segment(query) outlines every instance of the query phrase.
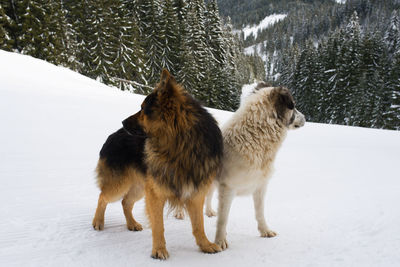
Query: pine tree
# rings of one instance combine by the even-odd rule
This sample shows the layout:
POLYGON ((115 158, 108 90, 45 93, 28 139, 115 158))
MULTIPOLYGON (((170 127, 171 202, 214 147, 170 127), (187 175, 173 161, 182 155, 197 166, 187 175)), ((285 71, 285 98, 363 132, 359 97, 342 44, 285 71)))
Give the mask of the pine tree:
POLYGON ((385 121, 385 128, 391 129, 400 130, 400 49, 394 53, 394 58, 390 67, 388 75, 387 92, 388 103, 387 104, 387 111, 384 115, 385 121))
POLYGON ((315 79, 315 75, 317 71, 316 67, 317 63, 316 58, 316 53, 312 43, 308 43, 301 53, 294 78, 295 96, 299 110, 301 110, 308 120, 314 121, 314 117, 317 112, 316 108, 318 99, 318 93, 315 87, 316 82, 315 79))
POLYGON ((67 30, 70 28, 66 19, 67 13, 64 8, 62 0, 53 0, 45 6, 42 1, 38 4, 44 8, 45 19, 42 23, 42 29, 46 34, 48 42, 47 45, 47 55, 43 59, 54 64, 59 65, 69 66, 69 58, 73 55, 74 51, 74 47, 67 47, 72 44, 68 37, 67 30))
POLYGON ((146 77, 150 84, 157 83, 159 75, 161 71, 161 60, 163 44, 162 40, 166 39, 165 38, 165 27, 162 26, 166 24, 161 18, 160 4, 158 0, 138 0, 138 14, 139 30, 142 37, 142 47, 145 49, 147 57, 146 65, 149 69, 148 77, 146 77))
POLYGON ((120 24, 119 18, 114 14, 117 14, 118 3, 103 0, 101 1, 94 1, 87 11, 89 11, 87 21, 92 27, 92 34, 87 44, 89 55, 89 60, 88 64, 89 68, 89 75, 107 84, 112 84, 112 79, 111 79, 116 72, 114 62, 117 56, 120 24))
POLYGON ((315 122, 323 122, 325 118, 321 117, 325 114, 325 105, 323 105, 324 101, 327 97, 328 94, 326 90, 326 84, 324 80, 325 72, 325 65, 323 61, 323 57, 324 49, 320 44, 315 51, 315 62, 313 78, 314 81, 313 86, 313 92, 314 98, 311 104, 314 103, 313 110, 314 113, 313 116, 315 122))
POLYGON ((184 73, 182 66, 184 65, 185 59, 183 51, 185 51, 185 37, 187 34, 187 23, 188 5, 187 1, 183 0, 173 0, 173 8, 175 11, 177 15, 177 22, 178 32, 176 38, 177 36, 177 61, 174 67, 175 71, 178 75, 177 79, 179 83, 183 81, 180 76, 180 73, 184 73))
POLYGON ((53 45, 51 59, 49 57, 47 60, 56 64, 60 64, 66 67, 69 67, 75 70, 77 69, 76 62, 76 55, 77 45, 75 37, 76 31, 68 21, 67 18, 69 14, 64 4, 64 0, 52 0, 50 4, 47 7, 47 12, 48 16, 50 16, 48 24, 49 35, 50 41, 53 45))
POLYGON ((221 108, 227 110, 233 111, 237 109, 240 103, 241 86, 249 81, 248 77, 242 76, 244 72, 242 73, 241 67, 249 69, 250 64, 246 65, 243 63, 246 62, 246 57, 243 52, 243 48, 237 36, 233 35, 233 27, 231 23, 229 18, 225 23, 225 27, 223 27, 223 39, 225 54, 225 58, 226 62, 222 71, 223 73, 222 78, 223 84, 221 85, 223 89, 219 89, 222 91, 219 95, 219 99, 218 103, 224 103, 221 108))
POLYGON ((332 95, 333 101, 337 106, 334 107, 334 123, 352 125, 356 117, 357 107, 354 102, 354 96, 361 94, 359 86, 360 78, 360 53, 361 31, 357 14, 354 12, 349 23, 346 27, 339 35, 339 43, 341 43, 341 48, 338 55, 337 67, 338 73, 336 88, 332 95))
POLYGON ((20 33, 21 33, 18 37, 19 44, 21 48, 21 52, 24 54, 27 54, 40 59, 47 60, 51 52, 50 41, 48 28, 48 24, 49 16, 46 15, 46 11, 44 3, 40 0, 33 0, 31 1, 23 1, 20 6, 23 11, 19 17, 20 21, 20 33))
POLYGON ((85 67, 88 71, 88 75, 93 78, 97 79, 102 82, 107 82, 107 71, 104 52, 106 54, 106 36, 103 14, 104 10, 108 7, 103 5, 105 1, 98 1, 97 3, 93 1, 88 7, 87 17, 84 18, 86 23, 91 26, 89 38, 85 46, 88 52, 88 59, 85 63, 85 67))
POLYGON ((383 69, 384 44, 379 36, 375 35, 366 34, 361 45, 361 65, 359 70, 362 74, 359 86, 359 91, 356 97, 359 103, 355 103, 356 111, 357 116, 353 125, 366 127, 370 126, 375 127, 382 125, 382 120, 384 93, 384 80, 382 79, 383 69))
POLYGON ((324 71, 321 78, 323 80, 323 84, 321 90, 323 90, 323 96, 321 100, 320 107, 319 122, 332 122, 333 118, 332 114, 334 114, 336 110, 337 103, 334 102, 334 98, 336 91, 342 89, 337 87, 339 80, 339 70, 337 61, 340 48, 339 35, 341 34, 337 31, 327 39, 327 41, 321 44, 322 48, 321 58, 322 62, 324 71))
POLYGON ((211 0, 207 6, 206 13, 206 25, 207 39, 207 43, 210 48, 212 55, 215 60, 216 64, 226 64, 226 51, 224 45, 223 35, 222 24, 219 14, 218 6, 216 0, 211 0))
POLYGON ((70 67, 84 75, 94 78, 92 74, 92 59, 90 56, 89 49, 90 51, 89 45, 94 37, 93 27, 88 27, 90 22, 90 18, 89 20, 91 10, 90 7, 92 4, 91 0, 71 0, 64 3, 66 9, 68 13, 67 20, 69 27, 67 34, 69 39, 72 39, 73 45, 70 46, 72 51, 73 57, 70 57, 71 63, 70 67))
POLYGON ((0 5, 0 48, 5 50, 10 51, 12 50, 12 42, 11 37, 9 33, 10 28, 10 24, 11 20, 6 13, 2 5, 0 5))
POLYGON ((211 54, 206 42, 205 23, 204 10, 205 8, 203 0, 196 0, 190 2, 188 7, 187 24, 188 22, 186 34, 184 38, 185 45, 184 50, 184 64, 190 62, 195 65, 188 70, 184 70, 183 76, 185 87, 198 97, 197 98, 204 104, 209 105, 209 94, 210 96, 209 87, 208 64, 211 54))
POLYGON ((6 16, 3 20, 3 26, 5 30, 9 35, 9 46, 11 46, 11 49, 16 51, 21 52, 23 46, 20 44, 20 40, 22 33, 22 16, 25 12, 26 6, 28 1, 22 1, 17 4, 13 1, 8 1, 2 0, 0 6, 4 11, 6 16))
POLYGON ((113 73, 112 71, 113 78, 121 78, 113 81, 114 84, 123 90, 128 89, 138 93, 148 93, 147 82, 146 78, 148 71, 145 65, 145 59, 144 52, 140 44, 140 39, 137 14, 136 5, 136 1, 123 1, 120 6, 117 12, 117 18, 120 26, 117 33, 117 44, 115 58, 113 62, 113 73), (134 82, 137 84, 134 86, 123 81, 121 79, 134 82))
POLYGON ((285 50, 284 51, 282 55, 282 60, 280 72, 281 74, 277 82, 277 83, 287 87, 291 89, 292 92, 295 96, 296 92, 296 88, 293 84, 293 77, 296 69, 297 61, 297 60, 299 56, 299 49, 297 44, 296 44, 291 47, 285 50))
POLYGON ((220 108, 229 106, 229 94, 225 91, 232 90, 229 77, 233 74, 227 69, 227 52, 225 49, 223 31, 216 1, 211 1, 207 6, 205 13, 206 25, 206 43, 210 51, 210 55, 208 63, 208 86, 209 91, 208 104, 213 107, 220 108), (226 98, 220 97, 222 95, 226 96, 226 98))
POLYGON ((399 11, 394 10, 392 13, 389 26, 385 34, 385 41, 388 46, 388 50, 390 55, 394 55, 394 54, 398 49, 400 46, 400 18, 399 11))
POLYGON ((161 67, 166 68, 172 73, 173 73, 175 76, 179 68, 179 42, 178 37, 179 29, 177 12, 173 5, 172 0, 165 0, 163 11, 163 15, 162 19, 165 23, 162 25, 164 28, 165 38, 161 40, 162 44, 161 61, 161 67))

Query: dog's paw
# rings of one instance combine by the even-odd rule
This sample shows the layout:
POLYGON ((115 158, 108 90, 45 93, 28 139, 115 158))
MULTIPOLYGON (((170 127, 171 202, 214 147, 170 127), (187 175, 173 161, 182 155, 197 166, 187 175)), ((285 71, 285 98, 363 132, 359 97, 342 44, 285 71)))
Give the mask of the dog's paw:
POLYGON ((179 210, 175 211, 174 217, 177 219, 182 220, 184 219, 184 212, 181 210, 177 211, 179 210))
POLYGON ((143 229, 142 225, 138 223, 134 223, 136 224, 128 224, 127 226, 128 230, 133 231, 142 231, 143 229))
POLYGON ((265 237, 269 238, 277 236, 277 233, 269 229, 262 231, 260 231, 261 237, 265 237))
POLYGON ((157 248, 159 249, 154 249, 151 255, 152 258, 156 259, 165 260, 169 258, 169 254, 167 250, 165 249, 167 248, 157 248))
POLYGON ((226 238, 218 240, 215 241, 215 243, 219 246, 220 246, 221 249, 224 250, 228 248, 228 244, 226 238))
POLYGON ((205 216, 212 217, 217 216, 217 212, 211 209, 210 210, 206 210, 205 214, 207 215, 205 216))
POLYGON ((201 252, 208 253, 217 253, 222 251, 221 247, 218 245, 214 243, 211 243, 210 241, 210 243, 204 246, 202 246, 199 248, 203 251, 201 252))
POLYGON ((94 219, 92 223, 94 229, 99 231, 104 229, 104 220, 98 220, 94 219))

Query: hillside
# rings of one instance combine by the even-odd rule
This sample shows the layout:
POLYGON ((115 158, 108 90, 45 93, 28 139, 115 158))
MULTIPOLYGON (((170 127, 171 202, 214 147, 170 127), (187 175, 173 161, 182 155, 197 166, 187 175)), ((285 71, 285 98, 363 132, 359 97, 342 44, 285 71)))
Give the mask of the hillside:
POLYGON ((308 121, 355 126, 400 130, 400 2, 396 0, 368 1, 358 0, 336 1, 320 1, 316 0, 298 1, 283 1, 278 4, 273 0, 254 0, 248 1, 220 0, 220 14, 232 16, 237 28, 241 29, 244 40, 245 52, 249 55, 259 55, 264 61, 266 80, 273 84, 286 86, 291 88, 308 121), (262 27, 264 21, 270 21, 277 13, 284 18, 262 27))
MULTIPOLYGON (((66 69, 29 57, 0 50, 0 120, 2 125, 0 135, 1 158, 0 167, 0 266, 158 266, 162 263, 150 258, 151 236, 144 211, 144 202, 140 201, 134 208, 135 217, 146 226, 142 232, 129 232, 126 227, 120 203, 110 204, 107 210, 105 231, 95 232, 91 225, 99 191, 94 183, 94 169, 100 148, 107 136, 121 126, 121 120, 138 110, 144 97, 111 88, 66 69)), ((165 223, 167 246, 171 256, 164 266, 225 266, 397 266, 400 260, 399 223, 400 182, 398 178, 400 132, 308 123, 304 128, 289 133, 276 161, 276 170, 267 195, 267 218, 271 227, 280 234, 271 240, 258 237, 251 198, 239 198, 234 200, 227 231, 231 247, 227 251, 213 255, 205 255, 199 252, 192 236, 189 219, 178 221, 171 215, 166 215, 165 223)), ((216 218, 205 218, 206 233, 212 240, 215 233, 216 218)), ((221 124, 232 115, 228 112, 211 110, 221 124)))

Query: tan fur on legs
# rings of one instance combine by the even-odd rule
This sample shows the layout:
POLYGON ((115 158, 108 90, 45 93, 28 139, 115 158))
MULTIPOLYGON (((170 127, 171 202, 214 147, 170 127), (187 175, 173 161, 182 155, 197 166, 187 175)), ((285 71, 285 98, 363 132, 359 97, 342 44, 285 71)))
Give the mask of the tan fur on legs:
POLYGON ((144 194, 144 190, 143 185, 139 184, 133 184, 131 188, 125 196, 122 201, 122 203, 123 209, 127 224, 127 228, 132 231, 139 231, 143 230, 142 225, 140 224, 133 218, 132 211, 134 204, 134 203, 142 198, 144 194))
POLYGON ((202 251, 206 253, 214 253, 222 251, 220 246, 216 244, 209 241, 206 236, 204 230, 203 203, 204 205, 205 194, 207 191, 197 193, 192 199, 187 200, 185 204, 191 220, 192 226, 193 235, 195 236, 196 242, 202 251))
POLYGON ((166 260, 169 256, 168 252, 166 248, 166 244, 164 235, 163 212, 164 206, 167 198, 160 188, 150 179, 146 182, 145 189, 145 193, 146 211, 148 215, 150 222, 152 230, 152 237, 153 241, 152 248, 152 252, 151 256, 156 259, 166 260))
POLYGON ((107 204, 119 200, 124 197, 123 203, 122 204, 127 222, 128 229, 133 230, 141 230, 141 225, 134 220, 131 212, 133 207, 134 202, 143 197, 144 193, 144 176, 139 172, 132 168, 128 168, 121 172, 116 172, 109 168, 104 160, 99 160, 96 170, 97 172, 97 181, 101 191, 98 202, 98 204, 92 224, 95 230, 104 230, 104 216, 107 204))
POLYGON ((98 201, 98 205, 95 214, 92 224, 95 230, 103 230, 104 228, 104 216, 107 204, 108 204, 105 199, 103 193, 100 193, 98 201))

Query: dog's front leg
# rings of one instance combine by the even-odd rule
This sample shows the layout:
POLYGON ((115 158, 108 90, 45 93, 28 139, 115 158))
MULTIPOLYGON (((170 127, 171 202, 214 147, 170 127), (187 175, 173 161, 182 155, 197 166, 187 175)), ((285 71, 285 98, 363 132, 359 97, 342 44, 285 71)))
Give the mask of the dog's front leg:
POLYGON ((146 211, 151 225, 152 231, 152 237, 153 241, 151 258, 152 257, 156 259, 166 260, 169 256, 168 252, 166 248, 166 244, 164 234, 163 214, 163 210, 166 200, 166 198, 159 194, 157 186, 151 181, 147 181, 145 188, 145 197, 146 211))
POLYGON ((229 212, 234 195, 234 192, 225 185, 224 184, 220 184, 218 188, 219 199, 218 208, 217 230, 216 232, 215 243, 221 246, 221 247, 224 251, 228 246, 226 239, 226 229, 229 212))
POLYGON ((277 235, 274 231, 270 230, 266 222, 264 214, 264 202, 266 190, 267 185, 265 184, 256 189, 258 190, 256 190, 253 194, 253 198, 255 211, 255 214, 258 225, 258 229, 261 235, 261 237, 274 237, 277 235))
POLYGON ((209 241, 206 236, 204 230, 204 222, 203 209, 205 194, 203 193, 199 193, 191 199, 186 201, 186 206, 191 220, 193 233, 195 237, 197 244, 203 252, 208 253, 216 253, 222 251, 221 247, 218 245, 209 241))

